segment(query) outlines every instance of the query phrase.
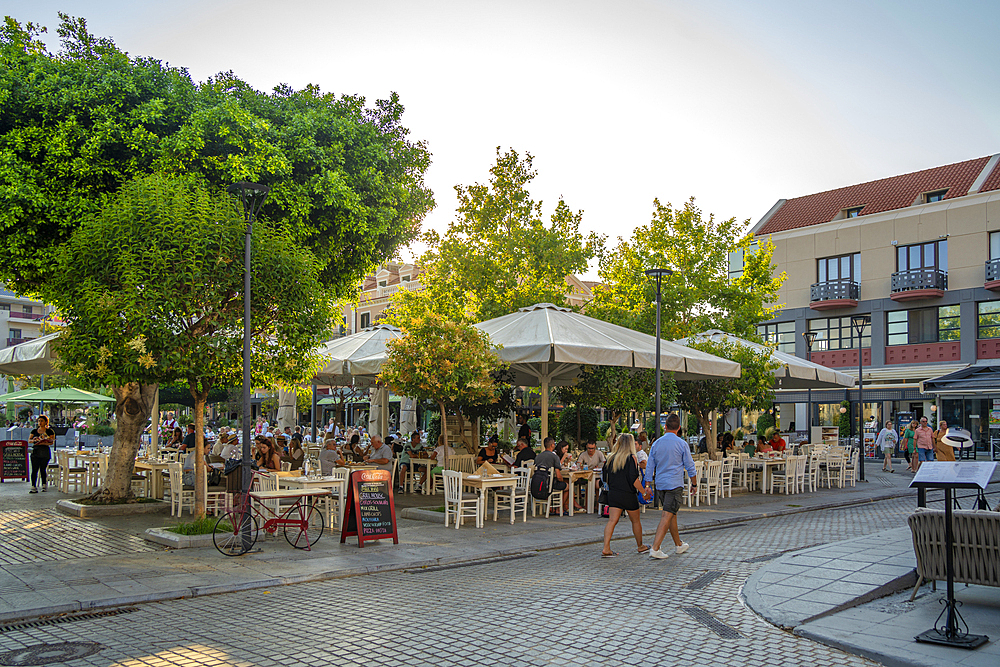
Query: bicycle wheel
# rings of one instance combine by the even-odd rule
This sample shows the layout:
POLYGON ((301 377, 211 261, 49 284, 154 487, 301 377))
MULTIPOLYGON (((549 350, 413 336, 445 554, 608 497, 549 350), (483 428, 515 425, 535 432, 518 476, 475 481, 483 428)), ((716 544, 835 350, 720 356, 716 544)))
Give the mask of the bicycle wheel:
POLYGON ((220 517, 216 525, 216 530, 213 534, 213 543, 219 552, 227 556, 239 556, 249 551, 255 543, 257 538, 259 529, 255 517, 235 510, 229 510, 220 517), (242 519, 250 522, 250 532, 249 539, 245 542, 240 529, 242 519), (224 532, 219 531, 224 528, 224 532))
POLYGON ((288 519, 297 519, 306 521, 303 526, 291 525, 284 525, 283 530, 286 541, 292 546, 299 549, 308 549, 319 540, 323 533, 324 527, 324 520, 322 512, 314 505, 305 505, 299 507, 297 512, 289 511, 284 517, 288 519))

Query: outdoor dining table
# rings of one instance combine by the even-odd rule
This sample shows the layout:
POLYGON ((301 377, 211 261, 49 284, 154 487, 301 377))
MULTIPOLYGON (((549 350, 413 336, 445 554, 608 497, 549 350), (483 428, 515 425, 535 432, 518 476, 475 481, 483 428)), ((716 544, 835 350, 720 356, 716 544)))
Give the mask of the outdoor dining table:
POLYGON ((161 499, 164 497, 164 493, 163 476, 161 471, 167 470, 171 462, 150 460, 140 460, 135 463, 134 470, 147 472, 150 478, 150 489, 151 497, 161 499))
MULTIPOLYGON (((508 488, 512 489, 517 486, 518 475, 505 473, 495 474, 468 474, 462 473, 462 486, 475 488, 481 496, 480 508, 481 519, 484 525, 487 512, 487 494, 489 489, 499 489, 508 488)), ((514 512, 511 510, 511 523, 514 524, 514 512)))
POLYGON ((568 508, 570 517, 574 515, 575 495, 573 494, 575 482, 579 480, 587 480, 587 513, 594 513, 594 497, 596 492, 595 479, 595 471, 579 469, 563 468, 562 471, 563 480, 567 482, 567 487, 571 492, 571 501, 568 508))
MULTIPOLYGON (((345 508, 343 501, 346 497, 347 479, 341 479, 331 476, 308 477, 304 476, 296 477, 278 477, 278 488, 293 489, 326 489, 330 491, 331 497, 335 495, 340 499, 338 515, 338 525, 342 525, 345 508)), ((326 517, 329 523, 329 511, 326 517)))
POLYGON ((762 477, 762 486, 761 493, 766 495, 769 491, 770 481, 770 477, 772 473, 772 468, 784 468, 786 462, 784 458, 777 457, 771 458, 749 458, 744 461, 744 468, 761 468, 763 472, 762 477))
POLYGON ((426 482, 423 486, 423 491, 424 495, 431 495, 431 491, 433 486, 433 481, 431 478, 430 472, 438 463, 436 459, 420 457, 415 457, 411 456, 410 461, 414 474, 416 473, 416 466, 423 466, 426 468, 427 476, 426 482))

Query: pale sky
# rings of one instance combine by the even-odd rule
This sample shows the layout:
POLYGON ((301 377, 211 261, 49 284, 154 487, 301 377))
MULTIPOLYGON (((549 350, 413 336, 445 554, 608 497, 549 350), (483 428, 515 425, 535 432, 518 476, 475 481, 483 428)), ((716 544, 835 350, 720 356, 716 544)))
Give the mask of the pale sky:
POLYGON ((111 37, 131 55, 151 56, 188 69, 196 81, 229 69, 260 90, 285 82, 298 89, 311 82, 328 91, 365 95, 371 102, 396 90, 406 108, 403 120, 414 138, 426 141, 434 159, 426 178, 439 204, 424 224, 442 230, 455 214, 454 185, 486 181, 498 146, 533 153, 539 174, 531 189, 549 214, 561 194, 572 209, 584 209, 583 228, 617 238, 650 219, 653 197, 679 205, 692 195, 706 213, 756 222, 777 200, 1000 152, 1000 76, 995 65, 1000 6, 996 1, 840 0, 836 2, 716 0, 510 0, 506 1, 412 0, 243 0, 3 0, 3 14, 49 26, 48 44, 56 48, 57 9, 86 18, 93 33, 111 37))

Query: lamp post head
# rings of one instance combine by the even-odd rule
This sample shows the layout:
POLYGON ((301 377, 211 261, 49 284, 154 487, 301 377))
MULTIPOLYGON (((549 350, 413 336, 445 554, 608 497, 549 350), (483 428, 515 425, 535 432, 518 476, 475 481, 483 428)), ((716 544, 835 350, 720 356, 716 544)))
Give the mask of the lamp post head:
POLYGON ((843 406, 842 405, 839 409, 839 411, 841 414, 845 414, 847 412, 847 408, 843 406))
POLYGON ((674 271, 670 269, 660 268, 652 268, 654 269, 649 269, 644 272, 646 276, 651 277, 660 278, 672 276, 674 273, 674 271))
POLYGON ((857 332, 860 338, 865 328, 871 323, 871 316, 866 314, 862 315, 855 315, 851 317, 851 322, 853 327, 857 332))
POLYGON ((243 205, 244 211, 250 222, 258 214, 269 191, 269 187, 265 185, 242 181, 234 184, 227 187, 227 192, 238 197, 243 205))
POLYGON ((806 342, 807 347, 810 351, 818 335, 818 332, 812 331, 807 331, 802 334, 806 342))

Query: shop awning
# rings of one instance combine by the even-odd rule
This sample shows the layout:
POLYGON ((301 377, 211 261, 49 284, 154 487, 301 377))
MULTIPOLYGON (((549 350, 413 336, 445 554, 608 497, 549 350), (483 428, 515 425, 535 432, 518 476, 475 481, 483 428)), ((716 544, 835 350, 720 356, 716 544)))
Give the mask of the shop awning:
POLYGON ((978 395, 995 394, 1000 395, 1000 360, 996 364, 986 365, 974 365, 951 373, 927 380, 921 383, 921 392, 942 395, 978 395))

